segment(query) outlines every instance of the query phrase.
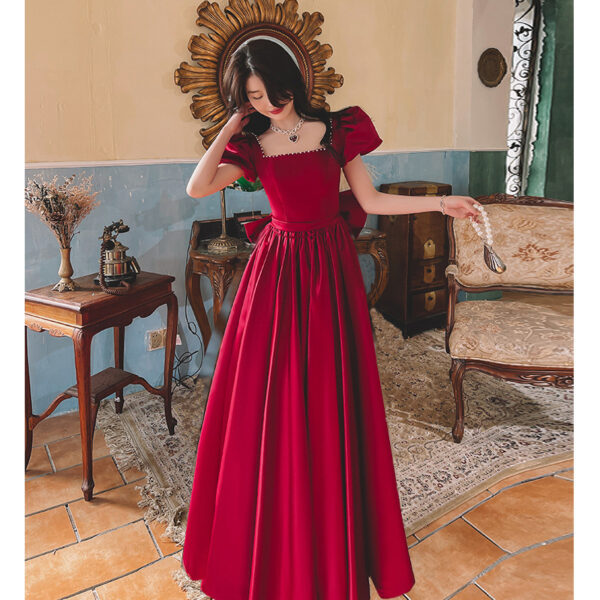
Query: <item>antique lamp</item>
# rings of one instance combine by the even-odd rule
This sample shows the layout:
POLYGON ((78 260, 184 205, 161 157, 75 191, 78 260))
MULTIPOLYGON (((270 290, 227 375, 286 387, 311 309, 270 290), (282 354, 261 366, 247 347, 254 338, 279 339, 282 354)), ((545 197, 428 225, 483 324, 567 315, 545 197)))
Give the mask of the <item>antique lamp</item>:
POLYGON ((225 254, 239 249, 245 246, 245 242, 241 239, 231 236, 226 233, 226 207, 225 190, 228 188, 251 192, 262 189, 262 185, 257 177, 255 184, 249 181, 243 177, 241 177, 230 185, 220 190, 221 218, 221 234, 217 237, 212 239, 207 245, 208 252, 218 254, 225 254))

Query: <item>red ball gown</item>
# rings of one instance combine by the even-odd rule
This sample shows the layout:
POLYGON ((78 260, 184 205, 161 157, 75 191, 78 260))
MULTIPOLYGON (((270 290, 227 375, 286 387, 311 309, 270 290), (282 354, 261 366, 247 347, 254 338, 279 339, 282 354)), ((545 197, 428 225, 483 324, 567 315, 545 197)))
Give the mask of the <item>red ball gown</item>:
POLYGON ((245 226, 255 244, 230 311, 211 386, 199 441, 182 561, 189 578, 200 581, 203 592, 215 600, 366 600, 370 597, 369 576, 382 599, 407 593, 414 583, 402 517, 365 290, 353 237, 362 227, 367 216, 350 192, 339 193, 341 167, 357 155, 369 153, 382 142, 369 116, 357 105, 331 115, 329 140, 335 154, 324 148, 266 157, 255 134, 239 133, 231 137, 220 162, 240 165, 247 180, 261 179, 273 213, 245 226))

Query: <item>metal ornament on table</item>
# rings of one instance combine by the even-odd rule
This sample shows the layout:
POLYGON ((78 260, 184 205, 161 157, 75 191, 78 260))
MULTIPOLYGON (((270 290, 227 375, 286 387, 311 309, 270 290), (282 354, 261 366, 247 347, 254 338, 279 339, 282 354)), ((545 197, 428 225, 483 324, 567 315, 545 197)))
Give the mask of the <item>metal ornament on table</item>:
POLYGON ((115 295, 121 295, 127 291, 130 283, 134 281, 141 269, 134 256, 127 256, 126 251, 130 249, 116 239, 119 234, 128 232, 129 228, 121 219, 104 228, 103 235, 99 238, 102 242, 100 250, 99 271, 98 276, 94 279, 94 283, 102 288, 105 292, 115 295), (123 285, 123 289, 108 289, 123 285))

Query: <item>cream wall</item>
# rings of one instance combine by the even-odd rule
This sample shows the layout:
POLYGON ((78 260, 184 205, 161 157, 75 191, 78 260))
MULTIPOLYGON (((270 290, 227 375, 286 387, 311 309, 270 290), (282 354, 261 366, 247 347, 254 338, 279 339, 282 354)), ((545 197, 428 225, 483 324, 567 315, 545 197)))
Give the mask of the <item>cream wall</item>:
POLYGON ((471 149, 496 149, 505 150, 508 131, 508 112, 513 43, 512 26, 514 18, 514 0, 474 0, 473 5, 472 65, 470 76, 472 101, 470 115, 472 122, 469 143, 471 149), (499 49, 507 62, 507 72, 500 84, 494 88, 487 87, 479 79, 477 72, 477 63, 483 51, 491 47, 499 49))
MULTIPOLYGON (((191 36, 202 31, 194 24, 199 0, 52 0, 29 0, 26 4, 26 163, 43 163, 160 160, 193 160, 204 152, 198 131, 204 124, 193 118, 189 109, 192 93, 182 94, 172 75, 181 62, 192 63, 186 46, 191 36)), ((384 141, 379 151, 454 149, 492 149, 505 148, 508 74, 500 87, 490 90, 480 83, 474 70, 481 49, 495 45, 510 59, 512 0, 300 0, 299 13, 319 11, 326 17, 318 40, 332 45, 334 52, 327 64, 343 75, 345 84, 327 99, 333 109, 356 103, 368 111, 384 141)))

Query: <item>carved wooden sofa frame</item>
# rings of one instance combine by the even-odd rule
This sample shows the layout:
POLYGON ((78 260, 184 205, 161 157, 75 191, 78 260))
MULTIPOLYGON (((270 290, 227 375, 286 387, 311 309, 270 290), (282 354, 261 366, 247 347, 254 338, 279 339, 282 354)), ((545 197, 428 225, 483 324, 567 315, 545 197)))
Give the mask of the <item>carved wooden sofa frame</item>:
MULTIPOLYGON (((465 356, 453 356, 451 349, 451 338, 455 325, 457 299, 459 290, 467 292, 479 292, 495 290, 506 292, 532 292, 551 295, 570 295, 571 299, 563 298, 566 304, 573 301, 573 286, 566 281, 559 285, 507 285, 500 283, 502 276, 488 270, 489 275, 483 275, 491 281, 490 285, 469 285, 461 280, 461 272, 457 257, 457 239, 455 235, 454 218, 448 217, 447 222, 449 245, 449 262, 446 272, 448 280, 448 308, 445 338, 446 352, 453 358, 449 374, 452 383, 455 401, 455 421, 452 431, 453 438, 456 443, 461 442, 464 432, 464 414, 463 381, 465 373, 469 370, 481 371, 493 376, 514 382, 531 384, 537 386, 552 386, 560 388, 568 388, 573 386, 574 371, 572 364, 567 366, 551 366, 524 364, 510 364, 465 356)), ((504 194, 496 194, 477 198, 483 205, 524 205, 573 209, 572 203, 530 196, 512 196, 504 194)), ((507 265, 507 276, 511 267, 512 256, 504 256, 500 232, 494 230, 494 248, 507 265)), ((483 249, 480 241, 477 237, 481 251, 482 272, 488 269, 483 263, 483 249)), ((535 230, 532 229, 524 238, 524 243, 527 244, 535 230)), ((472 230, 472 226, 466 219, 462 221, 472 230)), ((494 227, 494 220, 490 213, 490 221, 494 227)), ((490 300, 482 302, 500 302, 500 300, 490 300)), ((572 273, 572 266, 565 271, 572 273)), ((478 302, 468 300, 464 302, 478 302)), ((573 251, 567 248, 566 252, 573 251)))

